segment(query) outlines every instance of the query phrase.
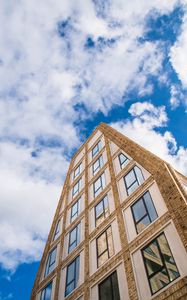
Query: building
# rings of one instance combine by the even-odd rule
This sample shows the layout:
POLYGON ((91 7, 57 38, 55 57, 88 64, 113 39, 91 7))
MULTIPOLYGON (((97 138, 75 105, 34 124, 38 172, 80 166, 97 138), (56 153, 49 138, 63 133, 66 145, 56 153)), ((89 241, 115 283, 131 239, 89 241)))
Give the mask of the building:
POLYGON ((61 300, 65 299, 92 300, 134 300, 139 299, 144 300, 187 299, 187 178, 175 170, 167 163, 107 125, 102 122, 78 151, 72 159, 46 245, 32 293, 31 300, 61 300))

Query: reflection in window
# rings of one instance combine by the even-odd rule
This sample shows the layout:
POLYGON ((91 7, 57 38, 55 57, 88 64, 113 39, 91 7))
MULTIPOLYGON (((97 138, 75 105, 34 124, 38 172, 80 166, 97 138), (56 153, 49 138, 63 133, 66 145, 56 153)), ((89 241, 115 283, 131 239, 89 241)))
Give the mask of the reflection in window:
POLYGON ((73 222, 75 220, 79 213, 80 209, 80 202, 81 198, 80 198, 72 205, 71 210, 70 222, 73 222))
POLYGON ((103 173, 93 184, 94 193, 94 197, 95 197, 102 191, 105 186, 105 174, 103 173))
POLYGON ((52 285, 52 282, 51 282, 42 290, 40 300, 51 300, 52 285))
POLYGON ((99 267, 114 254, 114 249, 113 245, 112 232, 111 225, 107 230, 102 233, 96 240, 97 252, 97 263, 98 267, 99 267))
POLYGON ((95 220, 96 228, 109 214, 109 210, 108 199, 107 194, 95 207, 95 220))
POLYGON ((118 156, 121 169, 123 169, 127 164, 129 160, 123 153, 120 153, 118 156))
POLYGON ((80 240, 80 223, 70 231, 69 236, 69 242, 68 253, 69 253, 79 244, 80 240))
POLYGON ((152 294, 156 293, 158 291, 180 276, 172 254, 167 241, 164 233, 162 233, 154 240, 147 246, 142 250, 143 257, 146 270, 152 294))
POLYGON ((55 263, 56 257, 57 247, 56 247, 49 253, 48 257, 45 270, 45 276, 46 276, 51 272, 53 271, 55 267, 55 263))
POLYGON ((103 159, 102 154, 93 164, 92 166, 93 174, 94 175, 102 168, 103 164, 103 159))
POLYGON ((116 271, 113 273, 99 284, 99 300, 120 300, 119 289, 117 276, 117 272, 116 271))
POLYGON ((96 155, 101 149, 101 141, 99 141, 92 150, 92 157, 96 156, 96 155))
POLYGON ((82 167, 82 163, 80 163, 76 169, 74 171, 74 178, 75 178, 81 173, 82 167))
POLYGON ((79 273, 79 256, 78 256, 67 266, 66 281, 65 296, 69 295, 77 286, 78 285, 79 273))
POLYGON ((56 225, 55 232, 53 237, 53 241, 57 239, 56 238, 59 236, 60 230, 60 221, 59 219, 56 225))
POLYGON ((149 192, 146 192, 141 198, 132 205, 131 209, 132 211, 135 224, 137 233, 141 232, 145 227, 155 220, 158 216, 153 203, 149 192))
POLYGON ((82 179, 80 178, 77 183, 73 186, 72 194, 73 198, 77 193, 79 193, 81 187, 82 179))
POLYGON ((124 177, 125 186, 126 186, 127 195, 129 195, 134 191, 138 188, 137 187, 143 183, 144 179, 142 172, 139 167, 135 166, 131 171, 127 173, 124 177))

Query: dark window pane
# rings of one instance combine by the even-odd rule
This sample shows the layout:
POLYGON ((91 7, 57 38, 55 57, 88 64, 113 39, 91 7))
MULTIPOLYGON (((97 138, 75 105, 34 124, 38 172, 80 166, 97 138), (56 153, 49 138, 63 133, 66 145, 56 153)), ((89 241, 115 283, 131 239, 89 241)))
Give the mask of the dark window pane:
POLYGON ((119 289, 118 284, 117 273, 115 272, 112 274, 104 280, 104 281, 99 284, 99 300, 120 300, 119 289))
POLYGON ((128 189, 128 193, 129 195, 136 190, 139 185, 137 181, 135 181, 128 189))
POLYGON ((138 180, 139 184, 143 183, 144 179, 141 169, 139 167, 135 166, 134 169, 138 180))
POLYGON ((161 259, 158 247, 156 241, 153 242, 153 243, 143 250, 143 252, 145 259, 146 267, 149 275, 150 275, 160 270, 163 266, 162 260, 161 259), (153 252, 154 254, 154 255, 152 254, 153 252))
POLYGON ((74 281, 75 275, 75 261, 74 261, 68 266, 67 271, 67 284, 69 284, 73 279, 74 281))
POLYGON ((148 216, 146 216, 137 223, 137 229, 138 233, 142 231, 144 228, 150 224, 150 220, 148 216))
POLYGON ((52 285, 52 281, 47 287, 42 290, 40 300, 51 300, 52 285))
POLYGON ((148 191, 144 196, 143 195, 144 199, 147 209, 148 210, 151 221, 153 221, 158 217, 154 206, 150 195, 148 191))
POLYGON ((127 188, 132 185, 132 183, 136 181, 136 176, 135 178, 134 170, 132 170, 125 176, 125 180, 126 182, 127 188))
POLYGON ((153 294, 154 293, 156 292, 165 286, 169 283, 169 278, 168 278, 166 269, 163 269, 163 270, 159 272, 151 278, 150 277, 150 282, 153 294))
POLYGON ((103 213, 103 201, 100 201, 96 206, 96 217, 97 219, 99 215, 103 213))
POLYGON ((121 168, 123 168, 126 164, 127 166, 127 164, 129 160, 123 153, 120 153, 118 157, 119 157, 119 160, 121 168))
POLYGON ((146 213, 146 210, 142 199, 138 200, 132 207, 134 216, 136 222, 140 220, 146 213))

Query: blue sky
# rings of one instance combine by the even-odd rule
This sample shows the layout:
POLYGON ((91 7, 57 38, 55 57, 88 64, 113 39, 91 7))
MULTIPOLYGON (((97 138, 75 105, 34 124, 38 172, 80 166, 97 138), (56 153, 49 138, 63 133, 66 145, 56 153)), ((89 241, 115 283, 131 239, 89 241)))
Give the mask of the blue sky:
POLYGON ((83 142, 100 122, 106 122, 169 162, 177 169, 187 175, 187 64, 186 60, 187 46, 187 0, 126 1, 122 0, 77 1, 65 0, 25 1, 27 0, 8 1, 4 0, 1 4, 0 17, 0 83, 0 189, 1 193, 0 202, 0 300, 28 300, 53 216, 71 157, 83 142))

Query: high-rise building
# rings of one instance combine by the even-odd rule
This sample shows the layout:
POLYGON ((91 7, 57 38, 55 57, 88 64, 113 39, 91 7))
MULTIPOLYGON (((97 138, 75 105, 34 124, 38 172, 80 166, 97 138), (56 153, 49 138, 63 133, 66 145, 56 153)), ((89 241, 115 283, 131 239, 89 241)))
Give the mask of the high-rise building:
POLYGON ((187 178, 172 168, 169 164, 102 122, 72 158, 63 189, 46 245, 31 296, 31 300, 61 300, 65 299, 90 300, 147 300, 151 299, 160 300, 187 299, 187 178))

